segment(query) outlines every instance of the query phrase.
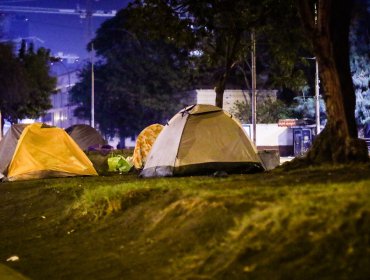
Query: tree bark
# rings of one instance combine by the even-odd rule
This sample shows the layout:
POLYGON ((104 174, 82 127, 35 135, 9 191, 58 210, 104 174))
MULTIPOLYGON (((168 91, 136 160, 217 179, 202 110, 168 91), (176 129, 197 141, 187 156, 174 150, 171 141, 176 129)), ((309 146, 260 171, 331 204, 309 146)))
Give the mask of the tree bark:
POLYGON ((229 79, 230 73, 235 65, 234 62, 235 61, 238 47, 240 45, 241 35, 242 34, 240 31, 236 31, 231 37, 225 38, 225 55, 224 60, 225 58, 223 73, 218 76, 216 80, 214 89, 216 94, 215 105, 218 107, 223 108, 223 101, 224 93, 227 81, 229 79))
POLYGON ((327 113, 327 124, 324 130, 317 138, 307 155, 307 159, 312 162, 317 163, 329 162, 334 163, 342 163, 356 161, 367 161, 369 158, 366 143, 358 138, 355 117, 355 94, 350 70, 349 57, 349 32, 351 16, 352 0, 337 1, 331 0, 318 0, 318 16, 316 21, 314 11, 307 0, 297 0, 299 9, 304 27, 312 43, 315 55, 319 65, 320 73, 320 79, 323 86, 327 113))
POLYGON ((223 98, 225 89, 226 79, 223 77, 216 81, 215 89, 214 89, 216 94, 215 105, 218 107, 223 108, 223 98))
POLYGON ((3 117, 0 109, 0 141, 3 137, 3 133, 4 123, 3 117))

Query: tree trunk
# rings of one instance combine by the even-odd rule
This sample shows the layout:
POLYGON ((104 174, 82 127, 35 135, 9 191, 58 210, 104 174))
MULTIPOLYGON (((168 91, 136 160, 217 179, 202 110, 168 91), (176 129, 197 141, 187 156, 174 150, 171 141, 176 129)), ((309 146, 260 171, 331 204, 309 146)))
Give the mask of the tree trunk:
POLYGON ((216 81, 215 89, 214 89, 216 93, 215 105, 218 107, 223 108, 223 98, 225 89, 226 79, 223 75, 218 81, 216 81))
POLYGON ((307 0, 298 0, 300 12, 305 28, 309 35, 313 45, 315 55, 319 65, 321 82, 323 86, 327 113, 327 124, 324 130, 315 141, 313 146, 308 153, 307 158, 310 162, 319 163, 327 162, 336 163, 341 163, 355 161, 366 161, 369 159, 366 144, 364 141, 358 139, 355 117, 355 94, 350 70, 349 57, 349 31, 351 15, 352 1, 348 0, 339 1, 329 0, 320 0, 318 6, 318 18, 316 22, 307 0))
POLYGON ((124 149, 126 148, 125 143, 126 136, 124 136, 120 135, 119 138, 119 143, 118 143, 116 148, 119 149, 124 149))
POLYGON ((0 141, 3 137, 3 133, 4 123, 3 116, 1 112, 1 109, 0 111, 0 141))
POLYGON ((235 66, 234 63, 237 52, 238 47, 240 44, 241 32, 237 32, 230 38, 225 38, 225 62, 224 66, 223 73, 218 75, 216 79, 215 90, 216 94, 215 105, 223 109, 223 100, 226 83, 230 75, 231 70, 235 66))

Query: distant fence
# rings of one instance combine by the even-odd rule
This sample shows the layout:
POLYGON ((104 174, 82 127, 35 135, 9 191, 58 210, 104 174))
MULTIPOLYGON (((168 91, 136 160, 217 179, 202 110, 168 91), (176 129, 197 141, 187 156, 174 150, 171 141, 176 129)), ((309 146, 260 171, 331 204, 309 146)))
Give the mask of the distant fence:
POLYGON ((366 143, 368 148, 368 152, 370 153, 370 138, 362 138, 366 143))

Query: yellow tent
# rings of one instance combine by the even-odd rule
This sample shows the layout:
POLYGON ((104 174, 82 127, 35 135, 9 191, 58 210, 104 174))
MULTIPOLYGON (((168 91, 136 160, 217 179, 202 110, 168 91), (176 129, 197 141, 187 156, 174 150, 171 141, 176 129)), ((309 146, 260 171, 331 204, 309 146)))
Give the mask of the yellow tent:
POLYGON ((140 169, 144 166, 147 156, 149 153, 157 137, 162 130, 163 126, 159 124, 152 124, 147 127, 141 131, 136 141, 136 143, 133 155, 133 162, 136 169, 140 169))
POLYGON ((21 134, 11 161, 8 170, 7 176, 10 181, 52 177, 61 177, 85 175, 98 175, 89 159, 79 147, 63 129, 55 127, 46 126, 40 123, 35 123, 26 127, 21 134))

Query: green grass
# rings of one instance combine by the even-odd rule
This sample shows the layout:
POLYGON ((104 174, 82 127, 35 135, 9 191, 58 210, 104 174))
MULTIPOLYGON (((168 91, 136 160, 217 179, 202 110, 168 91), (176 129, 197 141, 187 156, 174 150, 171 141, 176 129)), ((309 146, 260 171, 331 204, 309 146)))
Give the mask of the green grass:
POLYGON ((368 279, 370 258, 370 165, 336 166, 328 166, 288 171, 281 169, 266 173, 243 175, 234 175, 223 178, 201 176, 176 178, 140 179, 135 174, 40 180, 0 184, 0 262, 33 279, 368 279), (13 255, 19 256, 20 261, 8 263, 4 260, 13 255))

